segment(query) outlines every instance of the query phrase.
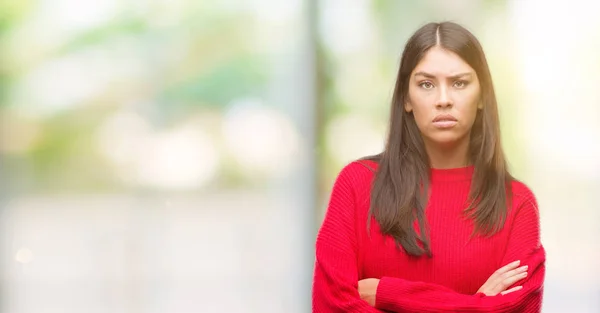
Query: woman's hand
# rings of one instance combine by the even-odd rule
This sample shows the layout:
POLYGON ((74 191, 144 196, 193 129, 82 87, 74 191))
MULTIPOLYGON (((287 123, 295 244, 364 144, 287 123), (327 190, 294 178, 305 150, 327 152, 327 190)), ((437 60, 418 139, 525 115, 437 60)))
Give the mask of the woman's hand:
POLYGON ((361 299, 366 301, 367 303, 373 307, 375 307, 376 294, 378 285, 379 283, 379 279, 373 278, 369 278, 367 279, 363 279, 358 282, 358 289, 361 299))
POLYGON ((507 288, 526 277, 528 266, 518 267, 521 261, 516 261, 502 267, 492 274, 490 277, 478 291, 478 293, 483 293, 488 296, 494 296, 500 293, 503 295, 522 289, 522 286, 517 286, 507 290, 507 288))

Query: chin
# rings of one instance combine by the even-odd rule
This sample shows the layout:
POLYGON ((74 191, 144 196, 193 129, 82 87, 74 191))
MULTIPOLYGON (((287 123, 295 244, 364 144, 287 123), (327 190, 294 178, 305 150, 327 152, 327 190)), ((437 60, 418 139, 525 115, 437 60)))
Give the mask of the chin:
POLYGON ((459 143, 459 141, 457 140, 449 140, 445 141, 434 141, 433 144, 439 146, 439 147, 450 148, 457 146, 459 143))
POLYGON ((429 140, 431 144, 447 147, 451 147, 457 145, 463 141, 464 137, 462 136, 458 136, 460 135, 449 133, 445 133, 447 134, 437 134, 434 136, 429 137, 429 140))

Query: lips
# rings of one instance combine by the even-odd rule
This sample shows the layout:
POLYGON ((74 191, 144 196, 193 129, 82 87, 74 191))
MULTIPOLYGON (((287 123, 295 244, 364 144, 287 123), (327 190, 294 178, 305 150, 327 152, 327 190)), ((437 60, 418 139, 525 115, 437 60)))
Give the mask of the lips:
POLYGON ((435 117, 433 121, 434 123, 439 122, 456 122, 457 120, 455 117, 449 114, 442 114, 444 115, 439 115, 435 117))
POLYGON ((457 125, 457 119, 451 115, 447 114, 442 114, 444 115, 439 115, 435 117, 433 121, 432 121, 434 126, 440 129, 448 129, 453 127, 457 125))

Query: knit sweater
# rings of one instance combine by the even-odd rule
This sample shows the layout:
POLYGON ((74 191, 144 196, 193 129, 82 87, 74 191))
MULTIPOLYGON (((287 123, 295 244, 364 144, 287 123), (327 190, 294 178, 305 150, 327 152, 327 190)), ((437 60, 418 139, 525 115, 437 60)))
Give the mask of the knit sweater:
POLYGON ((370 161, 355 161, 344 167, 334 183, 325 217, 317 235, 312 304, 314 312, 322 313, 339 312, 540 312, 545 271, 545 252, 540 241, 539 212, 535 197, 526 185, 517 181, 512 182, 513 197, 503 228, 490 237, 480 236, 471 237, 475 224, 464 215, 474 169, 470 167, 451 169, 431 169, 430 196, 425 213, 428 225, 432 256, 411 257, 396 245, 393 238, 382 234, 378 224, 374 218, 368 221, 371 225, 368 232, 367 224, 370 201, 370 190, 377 164, 370 161), (522 289, 505 295, 487 296, 477 291, 497 269, 516 260, 521 260, 521 265, 528 265, 528 276, 513 286, 523 285, 522 289), (358 281, 367 278, 380 278, 377 289, 375 308, 360 298, 358 291, 358 281))

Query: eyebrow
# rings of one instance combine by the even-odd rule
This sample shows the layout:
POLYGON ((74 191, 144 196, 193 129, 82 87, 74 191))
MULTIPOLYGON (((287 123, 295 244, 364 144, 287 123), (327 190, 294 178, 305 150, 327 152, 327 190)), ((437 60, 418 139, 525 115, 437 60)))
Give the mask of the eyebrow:
MULTIPOLYGON (((470 72, 464 72, 466 73, 461 73, 447 77, 450 79, 455 79, 468 76, 472 76, 472 73, 470 72)), ((424 77, 432 79, 435 78, 435 75, 425 72, 421 71, 416 73, 415 72, 414 76, 424 76, 424 77)))

